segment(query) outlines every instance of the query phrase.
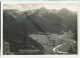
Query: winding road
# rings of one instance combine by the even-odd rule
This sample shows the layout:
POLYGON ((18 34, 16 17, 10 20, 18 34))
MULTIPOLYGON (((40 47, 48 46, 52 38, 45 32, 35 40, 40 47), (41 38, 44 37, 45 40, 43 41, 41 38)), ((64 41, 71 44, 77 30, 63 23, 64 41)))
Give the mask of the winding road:
MULTIPOLYGON (((66 45, 66 43, 63 44, 61 44, 53 48, 53 52, 58 53, 64 54, 68 54, 68 52, 64 52, 57 49, 63 45, 66 45)), ((73 40, 73 43, 68 43, 71 44, 75 43, 77 42, 73 40)))

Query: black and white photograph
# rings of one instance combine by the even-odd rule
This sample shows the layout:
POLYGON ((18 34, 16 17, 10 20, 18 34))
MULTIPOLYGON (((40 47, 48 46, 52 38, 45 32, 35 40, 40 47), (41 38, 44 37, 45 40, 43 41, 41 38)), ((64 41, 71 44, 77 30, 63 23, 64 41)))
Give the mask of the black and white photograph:
POLYGON ((3 6, 3 55, 77 55, 78 51, 77 32, 77 3, 61 3, 55 2, 57 3, 11 3, 7 4, 9 3, 4 3, 3 6))

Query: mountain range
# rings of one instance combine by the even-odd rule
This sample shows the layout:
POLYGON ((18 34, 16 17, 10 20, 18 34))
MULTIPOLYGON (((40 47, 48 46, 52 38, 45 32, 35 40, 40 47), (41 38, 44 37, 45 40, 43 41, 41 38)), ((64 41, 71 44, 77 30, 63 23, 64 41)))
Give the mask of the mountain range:
POLYGON ((28 36, 28 34, 32 34, 45 33, 45 34, 50 33, 55 33, 59 34, 63 31, 67 31, 66 32, 70 31, 74 32, 77 31, 77 13, 75 12, 76 13, 69 11, 70 10, 63 8, 65 9, 57 10, 53 10, 55 9, 51 10, 47 9, 43 7, 42 8, 34 10, 21 11, 17 10, 9 9, 11 10, 4 10, 3 13, 3 29, 4 41, 7 41, 10 45, 10 51, 15 52, 13 51, 18 51, 20 49, 27 49, 32 48, 36 49, 36 48, 40 50, 41 52, 39 53, 44 53, 44 47, 39 43, 28 36))

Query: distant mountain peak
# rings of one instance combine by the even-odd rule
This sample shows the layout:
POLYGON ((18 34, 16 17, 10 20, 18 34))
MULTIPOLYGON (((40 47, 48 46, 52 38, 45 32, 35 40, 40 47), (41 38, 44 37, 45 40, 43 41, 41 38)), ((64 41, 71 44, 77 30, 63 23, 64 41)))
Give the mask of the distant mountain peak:
POLYGON ((70 10, 66 8, 62 8, 60 11, 67 12, 73 12, 71 11, 70 10))
POLYGON ((46 8, 45 7, 41 7, 40 10, 46 10, 46 8))
POLYGON ((46 7, 42 7, 38 10, 44 12, 49 12, 49 9, 44 8, 46 7))
POLYGON ((46 9, 45 7, 41 7, 41 8, 37 10, 34 14, 38 15, 40 17, 46 14, 50 13, 52 12, 48 10, 50 9, 46 9))
POLYGON ((60 10, 69 10, 67 8, 63 8, 60 10))

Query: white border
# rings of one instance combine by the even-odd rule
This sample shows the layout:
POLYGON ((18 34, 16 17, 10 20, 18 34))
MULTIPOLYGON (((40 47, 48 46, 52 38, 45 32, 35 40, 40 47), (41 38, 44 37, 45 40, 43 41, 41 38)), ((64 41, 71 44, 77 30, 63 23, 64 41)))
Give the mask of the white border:
MULTIPOLYGON (((3 4, 7 3, 6 4, 11 4, 14 3, 14 4, 18 4, 18 3, 77 3, 78 4, 78 2, 77 1, 26 1, 26 2, 25 1, 12 1, 12 2, 11 1, 4 1, 4 2, 3 1, 1 2, 1 56, 5 58, 53 58, 54 57, 54 58, 68 58, 69 57, 69 58, 79 58, 79 55, 3 55, 3 4)), ((77 23, 79 23, 80 20, 78 21, 79 18, 77 20, 78 22, 77 23)), ((78 41, 78 46, 79 46, 79 41, 78 41)), ((78 14, 79 15, 80 12, 78 14)), ((80 31, 78 31, 80 33, 80 31)), ((79 12, 79 9, 78 9, 79 12)), ((78 53, 79 53, 79 50, 78 53)), ((79 49, 79 47, 78 48, 79 49)), ((79 16, 78 16, 79 17, 79 16)), ((79 26, 79 25, 78 25, 79 26)), ((78 29, 79 30, 79 29, 78 29)), ((79 35, 78 36, 79 36, 79 35)), ((80 38, 80 37, 79 37, 80 38)))
POLYGON ((1 2, 1 57, 3 53, 3 4, 1 2))
MULTIPOLYGON (((63 0, 1 0, 4 1, 12 1, 12 2, 16 1, 20 2, 25 1, 29 1, 27 2, 32 1, 38 1, 36 2, 44 1, 42 2, 47 1, 57 1, 55 2, 59 1, 63 1, 63 0)), ((64 0, 64 1, 68 1, 71 2, 72 0, 64 0)), ((80 1, 78 0, 73 0, 74 1, 80 1)))
POLYGON ((15 4, 18 3, 16 4, 21 3, 78 3, 78 1, 2 1, 3 5, 4 3, 9 4, 13 4, 11 3, 15 4))
POLYGON ((79 1, 78 8, 78 20, 77 21, 78 29, 77 33, 78 31, 77 35, 78 33, 78 54, 80 58, 80 3, 79 1))

